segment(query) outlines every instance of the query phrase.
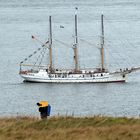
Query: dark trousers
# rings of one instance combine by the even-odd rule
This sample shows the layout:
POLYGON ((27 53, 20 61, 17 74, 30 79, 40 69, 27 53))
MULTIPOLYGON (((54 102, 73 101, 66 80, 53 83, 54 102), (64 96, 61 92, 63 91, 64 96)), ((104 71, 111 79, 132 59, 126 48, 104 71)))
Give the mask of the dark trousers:
POLYGON ((47 119, 47 113, 40 113, 41 119, 47 119))
POLYGON ((42 119, 47 119, 48 113, 48 107, 40 107, 39 110, 41 118, 42 119))

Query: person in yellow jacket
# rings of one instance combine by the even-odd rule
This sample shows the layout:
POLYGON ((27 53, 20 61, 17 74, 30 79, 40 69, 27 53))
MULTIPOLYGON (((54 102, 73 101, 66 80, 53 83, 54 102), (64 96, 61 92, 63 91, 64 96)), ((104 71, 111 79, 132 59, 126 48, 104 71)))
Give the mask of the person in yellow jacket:
POLYGON ((42 119, 47 119, 48 113, 48 102, 44 101, 41 101, 37 103, 38 108, 39 106, 39 110, 41 118, 42 119))

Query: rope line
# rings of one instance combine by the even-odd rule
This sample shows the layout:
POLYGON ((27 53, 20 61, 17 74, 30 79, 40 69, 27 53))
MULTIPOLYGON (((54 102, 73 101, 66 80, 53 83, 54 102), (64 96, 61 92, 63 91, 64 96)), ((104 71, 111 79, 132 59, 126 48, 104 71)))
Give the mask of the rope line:
POLYGON ((38 48, 37 51, 35 51, 22 61, 21 60, 20 65, 22 64, 30 58, 39 51, 42 49, 40 48, 38 48))

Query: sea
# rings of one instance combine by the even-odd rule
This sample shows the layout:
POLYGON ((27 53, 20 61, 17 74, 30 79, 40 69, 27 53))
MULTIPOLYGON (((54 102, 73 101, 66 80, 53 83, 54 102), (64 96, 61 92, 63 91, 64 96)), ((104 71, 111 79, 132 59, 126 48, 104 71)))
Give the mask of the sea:
MULTIPOLYGON (((70 115, 83 117, 84 116, 90 116, 99 115, 119 117, 139 117, 140 113, 140 70, 129 75, 126 83, 102 83, 98 84, 92 83, 69 83, 65 84, 43 83, 26 83, 19 75, 20 63, 42 45, 40 41, 44 42, 48 40, 49 28, 49 16, 52 16, 53 44, 53 66, 56 68, 74 68, 73 51, 72 47, 74 40, 74 15, 77 14, 78 18, 78 55, 80 68, 85 68, 100 67, 100 45, 101 23, 101 15, 104 15, 105 47, 105 66, 110 71, 140 66, 140 0, 85 0, 34 0, 0 0, 0 117, 9 116, 31 116, 35 117, 39 116, 38 108, 36 103, 40 101, 48 101, 51 106, 51 116, 62 115, 70 115), (39 41, 30 38, 33 34, 39 41)), ((29 61, 35 63, 36 59, 29 61)), ((46 59, 48 61, 47 56, 46 59)))

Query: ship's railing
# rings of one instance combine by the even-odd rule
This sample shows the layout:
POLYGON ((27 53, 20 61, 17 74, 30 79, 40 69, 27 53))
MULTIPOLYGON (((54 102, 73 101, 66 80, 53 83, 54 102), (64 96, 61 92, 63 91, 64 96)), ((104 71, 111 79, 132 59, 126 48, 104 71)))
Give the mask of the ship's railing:
POLYGON ((45 66, 41 65, 37 65, 27 64, 22 64, 19 66, 23 66, 36 67, 48 67, 44 65, 45 66))
POLYGON ((125 68, 117 70, 113 72, 112 71, 112 75, 114 73, 118 74, 116 73, 128 74, 132 72, 134 72, 140 70, 140 67, 134 67, 130 68, 125 68))
POLYGON ((38 73, 38 70, 34 70, 33 69, 29 70, 20 70, 19 74, 23 74, 34 73, 38 73))
MULTIPOLYGON (((103 72, 101 69, 102 68, 91 68, 81 69, 77 71, 74 70, 76 69, 68 69, 60 68, 62 69, 57 68, 59 69, 53 69, 51 73, 67 73, 71 74, 69 73, 74 74, 79 74, 83 73, 87 74, 98 73, 103 73, 106 72, 104 73, 109 72, 105 69, 103 72)), ((44 65, 39 65, 25 64, 21 64, 20 67, 21 71, 23 67, 30 67, 30 70, 37 70, 40 71, 38 70, 43 69, 47 71, 48 73, 48 66, 44 65)))
MULTIPOLYGON (((38 65, 26 64, 22 64, 19 66, 23 66, 28 67, 28 66, 31 67, 37 67, 44 68, 48 68, 48 66, 44 65, 38 65)), ((86 68, 84 69, 80 69, 80 71, 90 71, 94 70, 95 71, 96 70, 101 71, 100 68, 86 68)), ((70 70, 71 71, 75 69, 70 69, 60 68, 62 69, 58 68, 58 70, 70 70)), ((57 70, 56 68, 55 70, 57 70)))

